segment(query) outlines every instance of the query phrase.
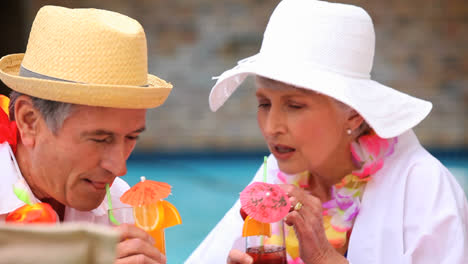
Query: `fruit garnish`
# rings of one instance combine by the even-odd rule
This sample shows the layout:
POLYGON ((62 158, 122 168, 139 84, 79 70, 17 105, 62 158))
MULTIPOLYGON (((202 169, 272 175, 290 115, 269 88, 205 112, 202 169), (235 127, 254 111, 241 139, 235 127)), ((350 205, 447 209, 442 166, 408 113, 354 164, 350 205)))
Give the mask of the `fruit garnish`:
POLYGON ((249 216, 247 216, 244 222, 242 234, 243 237, 252 236, 265 235, 269 237, 271 236, 271 225, 268 223, 263 223, 258 221, 254 219, 249 216))
POLYGON ((169 202, 164 200, 163 200, 158 203, 161 203, 164 209, 164 219, 162 225, 161 223, 161 228, 167 228, 176 225, 182 224, 182 221, 179 213, 175 206, 169 202))
POLYGON ((134 211, 135 225, 141 228, 146 231, 150 231, 162 229, 176 225, 181 224, 182 222, 180 215, 178 211, 174 205, 167 201, 162 200, 155 204, 134 207, 134 211))
POLYGON ((156 229, 160 229, 164 220, 165 215, 164 214, 164 208, 161 202, 156 204, 144 205, 145 206, 134 207, 134 212, 135 225, 140 228, 146 231, 151 231, 156 229))

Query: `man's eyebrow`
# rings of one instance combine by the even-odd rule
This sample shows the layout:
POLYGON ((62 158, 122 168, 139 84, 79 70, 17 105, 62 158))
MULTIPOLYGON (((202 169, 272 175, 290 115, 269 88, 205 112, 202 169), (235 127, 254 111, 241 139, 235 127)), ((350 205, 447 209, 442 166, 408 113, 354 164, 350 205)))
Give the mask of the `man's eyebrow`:
POLYGON ((102 130, 94 130, 92 131, 86 131, 82 132, 80 136, 82 137, 91 136, 101 136, 106 135, 110 136, 114 135, 114 133, 110 131, 102 130))
MULTIPOLYGON (((98 129, 100 130, 86 131, 82 132, 80 136, 82 137, 91 136, 112 136, 116 133, 110 131, 104 130, 98 129)), ((138 129, 129 133, 130 134, 136 133, 140 133, 146 130, 146 127, 142 127, 138 129)))

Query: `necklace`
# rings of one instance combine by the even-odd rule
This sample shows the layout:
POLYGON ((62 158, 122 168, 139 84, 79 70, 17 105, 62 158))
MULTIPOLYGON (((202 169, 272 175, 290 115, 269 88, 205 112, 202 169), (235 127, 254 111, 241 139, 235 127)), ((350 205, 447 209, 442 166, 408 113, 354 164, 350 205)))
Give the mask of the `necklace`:
MULTIPOLYGON (((379 137, 373 132, 359 137, 357 141, 351 144, 351 151, 354 161, 360 169, 352 172, 344 177, 340 182, 331 187, 331 200, 322 204, 323 209, 323 222, 326 235, 328 240, 333 247, 340 248, 345 245, 350 235, 350 233, 360 209, 362 195, 366 185, 372 178, 372 176, 384 166, 384 159, 393 153, 398 138, 384 139, 379 137)), ((289 264, 299 264, 303 263, 299 256, 299 244, 295 235, 293 227, 286 227, 286 244, 289 264)), ((282 183, 293 184, 299 187, 304 188, 308 186, 309 172, 304 172, 294 175, 288 175, 278 170, 277 173, 277 179, 282 183)))

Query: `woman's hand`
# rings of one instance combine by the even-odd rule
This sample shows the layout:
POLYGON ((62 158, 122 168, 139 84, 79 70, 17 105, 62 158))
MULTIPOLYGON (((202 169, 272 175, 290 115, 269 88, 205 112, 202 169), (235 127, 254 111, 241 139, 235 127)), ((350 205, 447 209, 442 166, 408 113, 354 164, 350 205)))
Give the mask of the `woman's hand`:
POLYGON ((328 241, 323 225, 322 203, 320 199, 293 185, 280 185, 287 193, 290 198, 291 204, 296 208, 285 217, 285 223, 294 227, 299 242, 300 256, 304 263, 311 264, 334 263, 348 263, 346 259, 335 250, 328 241), (303 206, 295 206, 300 202, 303 206))
POLYGON ((147 233, 143 230, 135 226, 127 224, 123 224, 115 228, 121 233, 120 240, 117 246, 117 258, 114 264, 119 264, 136 263, 141 264, 145 263, 152 264, 166 264, 166 257, 162 254, 161 254, 157 248, 153 246, 154 242, 153 238, 147 233))
POLYGON ((238 250, 234 249, 232 250, 231 250, 227 259, 227 264, 249 264, 253 263, 253 259, 247 254, 238 250))

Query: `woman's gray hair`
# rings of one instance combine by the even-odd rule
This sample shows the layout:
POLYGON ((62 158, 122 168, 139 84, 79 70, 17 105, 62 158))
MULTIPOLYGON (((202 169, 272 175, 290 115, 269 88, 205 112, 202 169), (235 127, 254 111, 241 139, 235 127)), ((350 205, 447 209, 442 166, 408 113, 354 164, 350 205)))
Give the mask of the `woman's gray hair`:
POLYGON ((26 95, 16 91, 12 91, 10 94, 10 102, 9 106, 10 120, 15 121, 14 108, 17 99, 22 95, 30 97, 33 103, 33 105, 40 113, 44 119, 49 129, 50 129, 55 135, 62 126, 64 121, 72 112, 73 104, 54 101, 42 99, 28 95, 26 95))
MULTIPOLYGON (((370 133, 371 129, 370 125, 364 120, 363 121, 359 127, 353 131, 351 135, 355 137, 355 139, 357 139, 361 136, 370 133)), ((347 113, 348 113, 354 110, 353 108, 342 102, 335 99, 333 99, 339 107, 342 110, 347 113)))

